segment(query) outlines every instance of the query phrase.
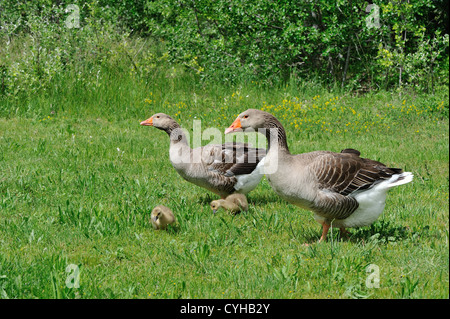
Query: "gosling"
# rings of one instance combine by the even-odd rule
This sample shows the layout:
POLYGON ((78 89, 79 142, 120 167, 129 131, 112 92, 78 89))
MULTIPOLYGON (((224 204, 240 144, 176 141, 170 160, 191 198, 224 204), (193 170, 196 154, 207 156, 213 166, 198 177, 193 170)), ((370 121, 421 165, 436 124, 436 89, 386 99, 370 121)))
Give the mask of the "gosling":
POLYGON ((168 225, 172 224, 175 222, 175 218, 173 212, 167 207, 162 205, 158 205, 152 210, 151 215, 151 222, 153 226, 153 228, 157 230, 160 229, 166 229, 168 225))
POLYGON ((235 193, 228 196, 224 199, 221 199, 215 200, 210 203, 211 209, 212 209, 214 214, 215 214, 220 207, 233 214, 235 214, 242 211, 247 211, 248 209, 248 203, 245 194, 235 193))

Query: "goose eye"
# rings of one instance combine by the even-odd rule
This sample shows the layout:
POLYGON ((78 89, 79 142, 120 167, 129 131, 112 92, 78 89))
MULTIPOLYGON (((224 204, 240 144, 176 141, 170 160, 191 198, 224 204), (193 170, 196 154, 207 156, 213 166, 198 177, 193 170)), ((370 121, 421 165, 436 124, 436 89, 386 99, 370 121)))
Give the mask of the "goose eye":
POLYGON ((248 118, 248 115, 244 115, 243 118, 246 119, 248 118))
POLYGON ((156 116, 156 118, 160 118, 160 116, 156 116))

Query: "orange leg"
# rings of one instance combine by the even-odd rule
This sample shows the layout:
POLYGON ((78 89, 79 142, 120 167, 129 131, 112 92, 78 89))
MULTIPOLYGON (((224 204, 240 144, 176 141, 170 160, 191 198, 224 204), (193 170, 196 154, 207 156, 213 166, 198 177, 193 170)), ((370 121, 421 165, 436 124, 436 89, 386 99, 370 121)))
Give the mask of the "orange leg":
POLYGON ((322 235, 319 241, 320 242, 325 241, 327 236, 328 230, 329 232, 330 225, 329 225, 325 223, 323 223, 323 230, 322 235))

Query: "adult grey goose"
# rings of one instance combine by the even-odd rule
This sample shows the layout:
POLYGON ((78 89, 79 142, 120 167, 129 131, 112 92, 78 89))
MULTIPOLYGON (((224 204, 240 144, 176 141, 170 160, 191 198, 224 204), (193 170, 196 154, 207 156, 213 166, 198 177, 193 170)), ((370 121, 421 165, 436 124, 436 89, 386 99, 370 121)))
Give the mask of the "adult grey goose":
POLYGON ((267 154, 264 160, 264 171, 269 182, 276 193, 289 202, 314 213, 315 220, 324 226, 320 241, 325 240, 330 226, 339 227, 343 233, 347 227, 359 227, 372 224, 380 215, 384 209, 387 192, 390 188, 411 182, 413 178, 413 174, 398 168, 391 168, 377 161, 360 157, 360 152, 353 149, 346 149, 338 153, 327 151, 315 151, 296 155, 292 155, 289 151, 285 130, 280 122, 272 114, 256 109, 249 109, 239 115, 230 127, 226 129, 225 134, 252 129, 264 134, 268 141, 268 147, 267 154))
POLYGON ((256 188, 263 175, 261 171, 262 165, 259 165, 266 154, 266 150, 261 148, 254 148, 245 143, 237 143, 211 144, 193 149, 189 145, 189 143, 180 125, 172 118, 168 115, 163 113, 158 113, 139 124, 146 126, 152 126, 164 131, 170 136, 170 145, 169 150, 170 160, 172 165, 182 178, 196 185, 204 188, 224 198, 229 195, 235 193, 240 193, 245 194, 256 188))

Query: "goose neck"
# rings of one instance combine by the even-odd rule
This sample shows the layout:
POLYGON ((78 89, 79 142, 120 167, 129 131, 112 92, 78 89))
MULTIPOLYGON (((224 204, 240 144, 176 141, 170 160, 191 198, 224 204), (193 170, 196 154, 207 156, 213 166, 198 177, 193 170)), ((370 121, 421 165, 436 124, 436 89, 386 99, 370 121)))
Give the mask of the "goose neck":
POLYGON ((182 128, 181 127, 178 123, 175 122, 165 129, 165 132, 169 135, 171 143, 172 144, 179 144, 188 145, 188 142, 185 134, 182 128))
POLYGON ((268 141, 268 150, 275 147, 280 151, 284 151, 289 153, 289 149, 288 147, 285 129, 282 125, 275 117, 266 122, 265 134, 268 141))

